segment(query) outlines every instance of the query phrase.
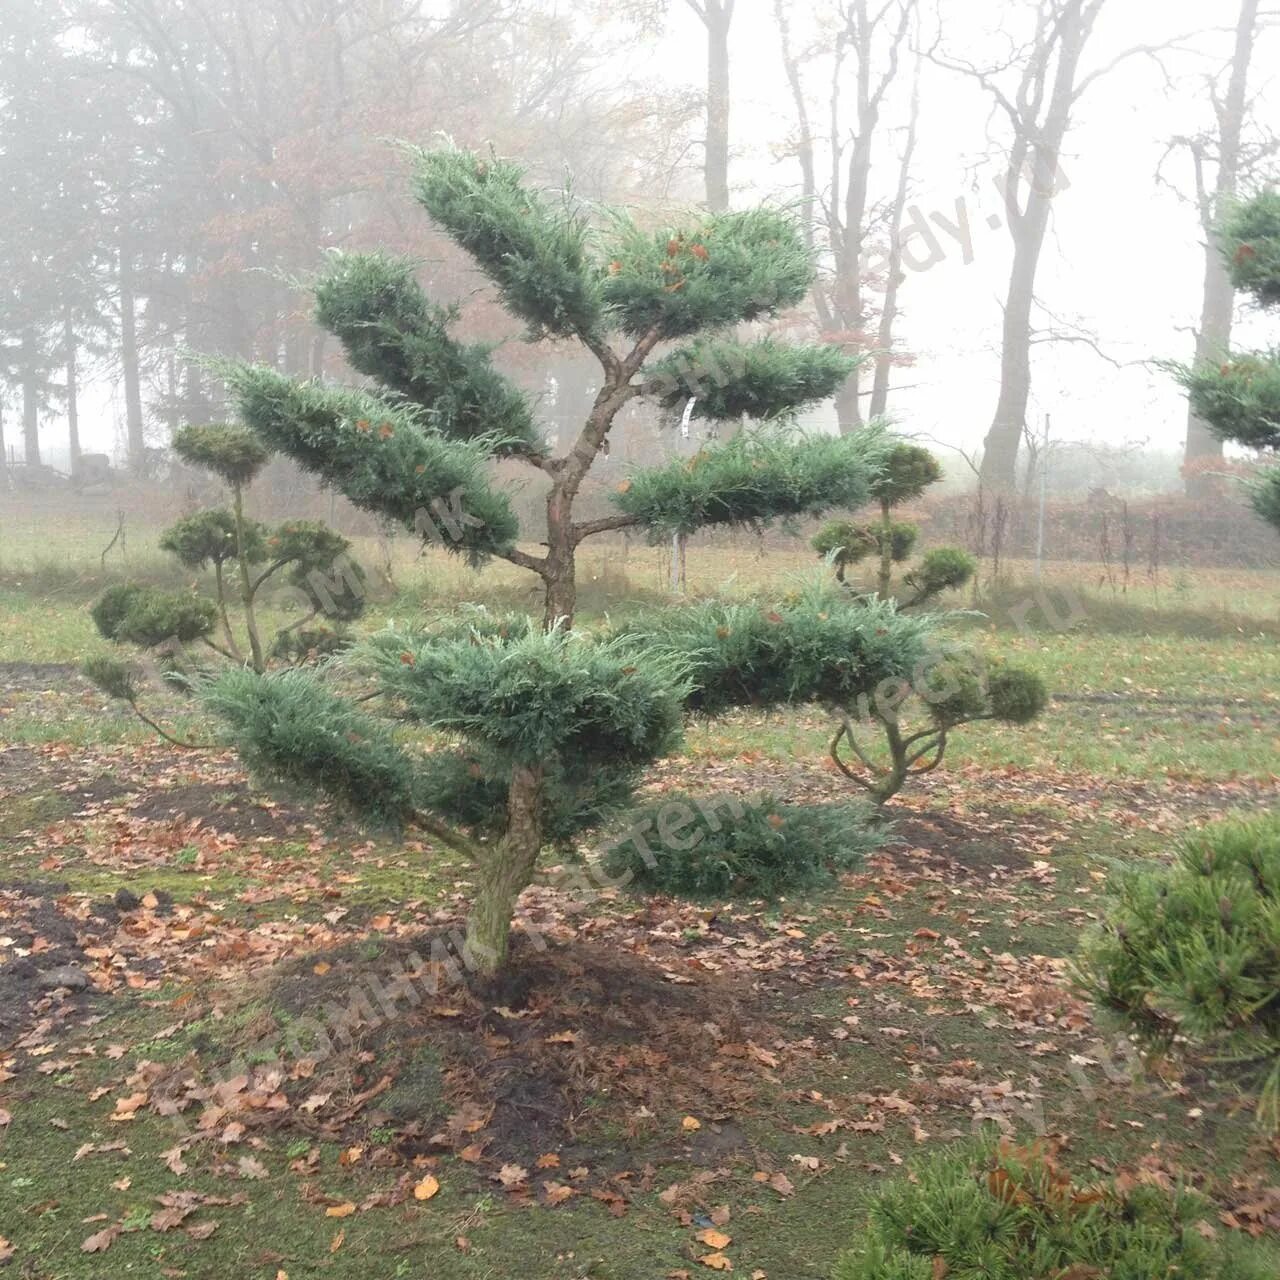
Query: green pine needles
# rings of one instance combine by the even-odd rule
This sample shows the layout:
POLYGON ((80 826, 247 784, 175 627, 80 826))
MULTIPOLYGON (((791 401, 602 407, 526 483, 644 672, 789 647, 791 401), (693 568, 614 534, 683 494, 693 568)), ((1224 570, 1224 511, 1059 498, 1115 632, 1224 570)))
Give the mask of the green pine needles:
MULTIPOLYGON (((566 193, 535 191, 518 164, 448 147, 412 153, 414 194, 435 223, 472 259, 531 339, 576 340, 601 366, 596 399, 564 453, 552 456, 530 401, 492 365, 488 348, 455 338, 456 307, 426 295, 413 264, 377 253, 332 256, 314 283, 316 315, 372 390, 292 380, 269 368, 229 363, 223 371, 244 429, 365 508, 469 558, 501 557, 536 574, 543 587, 542 626, 472 616, 427 632, 386 631, 315 670, 266 672, 256 643, 250 667, 199 687, 248 763, 263 776, 331 798, 372 824, 416 827, 472 860, 475 894, 467 926, 466 957, 482 976, 506 964, 516 903, 546 845, 567 843, 629 808, 645 767, 679 743, 684 717, 745 705, 854 704, 887 680, 906 680, 925 643, 927 623, 820 590, 774 605, 678 610, 602 635, 574 630, 577 550, 585 539, 611 530, 638 529, 655 536, 824 513, 872 498, 894 443, 878 428, 843 439, 795 431, 797 411, 833 395, 856 362, 829 347, 735 340, 737 326, 774 317, 806 296, 816 268, 792 213, 772 208, 690 216, 669 229, 641 228, 624 213, 582 210, 566 193), (584 484, 627 406, 642 399, 670 409, 693 397, 704 419, 753 422, 727 444, 707 446, 693 460, 636 472, 612 494, 613 513, 585 521, 574 514, 584 484), (546 493, 546 525, 522 531, 491 462, 502 457, 536 470, 546 493), (366 681, 359 704, 349 696, 352 681, 366 681)), ((232 524, 217 516, 174 534, 174 551, 217 569, 234 554, 241 580, 253 583, 248 561, 273 535, 244 522, 237 488, 232 524)))
POLYGON ((775 900, 787 894, 830 885, 838 872, 859 868, 867 854, 882 846, 889 832, 873 824, 865 808, 851 804, 792 804, 769 794, 740 802, 714 804, 670 792, 659 801, 636 811, 605 857, 605 871, 610 880, 642 890, 700 899, 755 898, 775 900))
POLYGON ((844 437, 812 437, 795 441, 766 435, 740 435, 725 444, 704 448, 688 459, 677 459, 666 465, 639 471, 619 487, 614 504, 646 528, 656 540, 710 526, 759 525, 778 518, 820 514, 835 505, 858 506, 867 499, 870 481, 886 450, 886 439, 878 432, 870 430, 844 437))
MULTIPOLYGON (((1261 451, 1272 459, 1280 450, 1280 351, 1273 349, 1249 353, 1220 353, 1213 360, 1190 366, 1174 363, 1165 365, 1188 392, 1193 411, 1219 438, 1261 451)), ((1220 231, 1220 242, 1235 288, 1250 294, 1259 307, 1280 307, 1280 193, 1267 191, 1231 210, 1220 231)), ((1280 530, 1280 466, 1269 466, 1249 484, 1252 503, 1259 516, 1280 530)))
POLYGON ((1259 1118, 1268 1129, 1280 1128, 1280 815, 1268 815, 1214 825, 1181 840, 1172 867, 1120 867, 1112 873, 1104 922, 1083 944, 1079 967, 1082 983, 1100 1003, 1121 1013, 1150 1046, 1161 1051, 1179 1050, 1238 1065, 1260 1082, 1259 1118))
POLYGON ((767 320, 803 300, 814 278, 814 263, 795 216, 769 207, 689 218, 661 231, 641 228, 624 212, 582 210, 567 192, 540 192, 528 186, 522 167, 495 156, 446 148, 411 151, 414 193, 424 209, 490 280, 504 306, 525 324, 529 340, 570 339, 583 345, 601 365, 601 383, 593 405, 566 453, 551 457, 531 402, 492 366, 489 349, 454 338, 455 305, 430 299, 416 278, 416 264, 377 253, 332 255, 314 283, 317 321, 339 339, 351 365, 378 385, 373 393, 291 381, 268 369, 233 365, 224 372, 245 425, 358 504, 428 536, 440 528, 433 511, 448 503, 453 526, 443 544, 474 559, 497 555, 536 573, 544 585, 544 626, 573 622, 577 549, 584 539, 607 531, 639 527, 657 535, 822 512, 865 499, 884 452, 874 441, 803 440, 757 427, 749 442, 705 450, 686 475, 678 467, 637 472, 614 496, 616 513, 593 521, 573 518, 579 492, 627 404, 643 398, 671 408, 696 397, 693 413, 713 421, 787 423, 800 409, 832 396, 857 363, 829 346, 792 345, 769 338, 742 344, 732 335, 736 325, 767 320), (519 458, 543 473, 549 486, 546 528, 521 532, 486 463, 501 455, 519 458))
POLYGON ((920 1163, 911 1176, 893 1181, 873 1202, 867 1227, 853 1248, 838 1261, 832 1280, 1084 1280, 1267 1280, 1276 1275, 1277 1258, 1271 1248, 1243 1235, 1221 1231, 1213 1204, 1186 1188, 1168 1190, 1152 1181, 1134 1177, 1079 1184, 1045 1145, 1018 1146, 1005 1142, 975 1149, 967 1145, 920 1163))

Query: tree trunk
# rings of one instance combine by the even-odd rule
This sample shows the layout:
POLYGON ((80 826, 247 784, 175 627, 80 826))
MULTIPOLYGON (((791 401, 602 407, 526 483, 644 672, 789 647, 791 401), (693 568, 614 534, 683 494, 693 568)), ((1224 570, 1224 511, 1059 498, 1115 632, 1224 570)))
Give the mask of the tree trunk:
MULTIPOLYGON (((1218 364, 1229 347, 1234 311, 1234 291, 1217 236, 1218 222, 1227 203, 1236 195, 1241 163, 1241 141, 1247 105, 1247 85, 1258 19, 1259 0, 1243 0, 1238 22, 1231 72, 1226 98, 1214 104, 1218 117, 1218 167, 1212 195, 1203 189, 1197 191, 1201 223, 1205 238, 1205 265, 1200 322, 1196 332, 1195 365, 1218 364)), ((1184 450, 1184 480, 1187 497, 1200 498, 1211 496, 1217 487, 1205 469, 1223 456, 1223 443, 1189 408, 1184 450)))
POLYGON ((2 399, 0 399, 0 491, 7 490, 11 487, 11 478, 9 472, 9 461, 5 436, 4 423, 4 417, 6 406, 2 399))
POLYGON ((1035 46, 1018 95, 1019 108, 1003 188, 1008 227, 1015 247, 1003 323, 1000 395, 985 443, 979 479, 984 489, 1010 493, 1015 486, 1018 449, 1025 427, 1031 384, 1032 313, 1037 269, 1048 226, 1051 203, 1058 185, 1061 152, 1078 94, 1076 79, 1081 55, 1100 5, 1096 1, 1086 10, 1084 0, 1066 0, 1061 9, 1044 8, 1035 46), (1041 122, 1038 104, 1048 98, 1041 122))
POLYGON ((856 367, 837 391, 834 398, 838 427, 841 434, 848 434, 856 431, 864 425, 860 409, 860 386, 859 371, 856 367))
POLYGON ((993 421, 985 439, 979 477, 981 486, 998 491, 1011 491, 1015 483, 1018 452, 1024 431, 1031 386, 1031 324, 1036 272, 1043 239, 1017 241, 1003 318, 1000 392, 993 421))
POLYGON ((704 19, 708 34, 707 98, 705 162, 705 180, 707 204, 710 211, 719 212, 729 209, 730 67, 728 38, 736 0, 705 0, 704 19))
POLYGON ((125 395, 128 465, 135 474, 141 474, 145 470, 146 454, 138 351, 134 267, 131 248, 124 244, 119 253, 119 301, 121 358, 125 395))
POLYGON ((509 951, 511 926, 519 896, 531 881, 542 844, 541 817, 543 775, 541 766, 517 766, 512 770, 507 807, 507 831, 494 845, 481 847, 478 857, 476 892, 467 925, 464 958, 468 968, 483 978, 495 976, 505 965, 509 951))
POLYGON ((869 411, 871 419, 882 417, 887 413, 891 372, 893 365, 893 334, 899 312, 898 303, 899 290, 904 279, 902 268, 903 251, 901 229, 909 192, 911 167, 917 143, 920 108, 920 75, 921 59, 917 56, 914 73, 908 132, 900 165, 898 182, 892 210, 886 286, 877 335, 877 347, 869 411))
POLYGON ((251 660, 254 671, 260 674, 266 670, 254 609, 254 591, 246 548, 245 525, 243 510, 243 493, 241 485, 235 484, 233 488, 234 515, 237 543, 237 555, 242 604, 250 647, 251 660))
POLYGON ((815 152, 813 134, 798 61, 792 49, 786 0, 774 0, 775 21, 778 28, 783 66, 791 91, 796 111, 799 133, 797 144, 797 158, 801 169, 802 181, 800 214, 802 219, 806 246, 812 251, 814 244, 814 207, 817 189, 815 152))
POLYGON ((576 553, 571 524, 573 496, 556 483, 547 499, 547 529, 548 551, 544 574, 545 592, 544 629, 549 631, 557 627, 572 628, 576 606, 576 553))
POLYGON ((81 450, 78 413, 78 391, 77 342, 71 311, 67 310, 64 320, 65 373, 66 383, 66 402, 70 463, 70 470, 73 481, 79 479, 81 471, 81 450))
POLYGON ((28 327, 22 332, 21 349, 21 383, 23 412, 24 461, 29 466, 39 466, 41 462, 39 435, 39 395, 38 346, 35 332, 28 327))
POLYGON ((884 602, 890 599, 892 579, 892 527, 893 523, 890 502, 886 499, 881 499, 881 531, 877 597, 884 602))

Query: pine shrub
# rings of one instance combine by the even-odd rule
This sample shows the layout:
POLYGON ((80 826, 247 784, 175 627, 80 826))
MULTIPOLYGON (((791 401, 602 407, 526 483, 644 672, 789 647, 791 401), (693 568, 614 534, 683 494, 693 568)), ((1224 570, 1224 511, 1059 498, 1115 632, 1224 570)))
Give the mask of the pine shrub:
POLYGON ((741 435, 724 444, 706 447, 689 459, 677 459, 666 465, 638 471, 620 486, 614 498, 615 506, 647 527, 653 540, 661 541, 675 532, 688 533, 707 526, 762 525, 779 518, 818 515, 834 506, 857 507, 867 500, 870 478, 886 445, 880 432, 866 431, 843 437, 816 436, 794 441, 779 437, 741 435))
POLYGON ((631 815, 626 832, 613 840, 604 865, 609 877, 647 890, 697 898, 744 897, 774 899, 786 893, 828 885, 838 871, 854 868, 885 841, 885 829, 872 823, 867 807, 849 804, 789 804, 769 795, 743 802, 724 800, 710 802, 675 793, 631 815))
POLYGON ((143 648, 154 648, 173 641, 185 644, 209 635, 216 622, 217 612, 215 602, 186 594, 132 584, 121 584, 108 589, 92 608, 91 615, 101 635, 110 640, 131 643, 143 648))
POLYGON ((1083 943, 1078 970, 1085 987, 1103 1004, 1121 1013, 1148 1045, 1161 1050, 1189 1050, 1220 1062, 1240 1064, 1261 1083, 1259 1117, 1268 1128, 1280 1127, 1280 814, 1270 814, 1252 819, 1225 821, 1181 840, 1173 866, 1122 867, 1113 872, 1104 921, 1083 943))
POLYGON ((1045 1146, 1018 1147, 1006 1143, 974 1149, 967 1146, 920 1164, 911 1178, 894 1181, 873 1203, 864 1236, 837 1262, 832 1280, 1076 1280, 1275 1280, 1277 1259, 1269 1248, 1246 1237, 1223 1233, 1211 1204, 1195 1193, 1130 1176, 1093 1184, 1077 1184, 1045 1146))

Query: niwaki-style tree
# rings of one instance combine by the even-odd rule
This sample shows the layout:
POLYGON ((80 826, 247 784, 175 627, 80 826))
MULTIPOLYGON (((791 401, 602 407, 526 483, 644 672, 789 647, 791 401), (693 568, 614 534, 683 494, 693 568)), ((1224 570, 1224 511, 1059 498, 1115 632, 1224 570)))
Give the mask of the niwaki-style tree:
MULTIPOLYGON (((1221 363, 1171 367, 1188 392, 1192 413, 1221 438, 1273 456, 1280 454, 1280 348, 1267 351, 1244 353, 1221 352, 1221 363)), ((1235 208, 1224 221, 1220 237, 1233 285, 1264 308, 1280 308, 1280 192, 1268 191, 1235 208)), ((1280 466, 1269 466, 1252 486, 1252 502, 1257 513, 1280 530, 1280 466)))
MULTIPOLYGON (((180 647, 197 641, 236 663, 248 663, 258 674, 266 670, 270 657, 301 657, 314 650, 334 648, 343 640, 342 627, 362 614, 366 599, 363 570, 348 557, 349 541, 318 521, 290 520, 273 529, 245 515, 244 492, 268 461, 270 453, 253 431, 233 424, 187 425, 174 434, 173 449, 184 462, 209 471, 221 479, 231 494, 231 508, 207 508, 180 519, 162 534, 159 545, 190 571, 213 570, 214 600, 132 583, 111 586, 93 607, 92 616, 102 637, 148 649, 166 648, 177 663, 180 647), (256 610, 265 590, 282 585, 305 607, 279 630, 270 649, 264 644, 256 610), (228 609, 232 598, 239 606, 244 635, 238 636, 228 609), (323 631, 304 630, 322 612, 333 626, 323 631)), ((94 679, 113 697, 124 686, 114 663, 94 662, 92 672, 113 672, 109 680, 94 679)))
POLYGON ((804 439, 778 429, 748 431, 685 460, 635 474, 613 493, 614 515, 575 520, 575 502, 623 407, 640 398, 673 405, 695 395, 704 417, 775 423, 836 390, 852 362, 831 348, 734 341, 732 330, 801 301, 814 269, 795 221, 772 208, 697 217, 686 226, 650 233, 617 213, 592 226, 563 201, 530 192, 514 164, 452 149, 416 153, 415 192, 429 213, 491 279, 508 309, 527 324, 530 338, 576 339, 598 358, 603 378, 593 407, 566 453, 554 456, 542 439, 531 403, 494 369, 486 348, 462 343, 450 333, 456 310, 427 298, 410 263, 378 255, 335 256, 315 285, 318 319, 341 340, 352 366, 381 385, 380 392, 296 382, 265 368, 237 364, 224 370, 244 424, 361 506, 433 537, 447 509, 450 548, 477 560, 499 556, 536 573, 545 587, 542 624, 470 619, 443 630, 381 633, 343 659, 344 671, 376 681, 372 692, 344 697, 322 670, 231 671, 202 690, 246 760, 259 774, 320 792, 370 822, 417 827, 474 860, 476 885, 464 952, 472 970, 491 975, 506 962, 514 908, 545 844, 567 840, 628 805, 642 768, 676 744, 685 712, 812 701, 851 706, 887 681, 909 681, 924 657, 929 625, 883 606, 814 593, 764 609, 681 611, 685 641, 657 644, 643 630, 598 637, 573 628, 576 550, 585 538, 614 528, 641 527, 654 536, 857 507, 866 501, 890 443, 881 433, 804 439), (507 496, 492 486, 490 461, 518 458, 547 477, 546 522, 524 545, 507 496), (406 738, 405 721, 425 735, 406 738))
MULTIPOLYGON (((942 478, 942 467, 926 448, 903 441, 891 445, 879 475, 871 484, 871 496, 879 508, 879 520, 867 524, 841 519, 824 524, 812 541, 813 548, 833 565, 837 581, 844 583, 849 567, 873 556, 877 562, 876 596, 883 601, 894 597, 893 566, 911 559, 919 534, 918 526, 893 519, 893 508, 922 495, 927 488, 942 478)), ((960 549, 945 547, 928 551, 902 581, 907 593, 898 597, 899 609, 921 606, 945 591, 958 588, 970 580, 977 567, 972 557, 960 549)))
POLYGON ((336 254, 315 283, 316 319, 339 339, 353 368, 381 386, 377 393, 293 380, 261 366, 237 365, 224 370, 246 426, 362 506, 414 530, 444 503, 460 514, 449 548, 476 557, 499 556, 536 573, 544 584, 546 626, 572 622, 575 606, 575 556, 584 539, 612 530, 643 527, 655 536, 861 505, 885 445, 876 432, 842 441, 822 437, 784 441, 775 433, 742 436, 659 470, 639 473, 613 497, 615 515, 576 521, 573 511, 583 485, 624 408, 638 399, 674 406, 696 396, 696 418, 775 422, 832 395, 856 363, 830 346, 736 341, 734 327, 773 316, 805 299, 814 275, 813 259, 791 214, 770 208, 695 216, 684 226, 649 232, 619 211, 595 227, 565 199, 526 188, 520 167, 501 159, 446 148, 415 153, 414 193, 429 214, 490 279, 507 311, 527 326, 529 340, 573 340, 585 346, 599 362, 602 381, 590 411, 567 451, 554 456, 544 439, 531 401, 495 369, 488 349, 453 337, 456 306, 431 301, 415 278, 415 263, 378 254, 336 254), (548 480, 545 528, 524 533, 537 552, 518 545, 522 535, 506 495, 491 488, 487 464, 497 456, 521 460, 548 480))
MULTIPOLYGON (((1036 719, 1049 703, 1045 685, 1035 673, 1017 666, 992 665, 974 648, 935 648, 929 669, 910 684, 887 685, 854 706, 837 706, 838 723, 828 751, 837 769, 881 805, 890 800, 912 779, 935 771, 942 764, 954 734, 962 726, 988 720, 1023 726, 1036 719)), ((891 445, 881 471, 871 485, 872 498, 879 507, 879 519, 865 524, 840 519, 824 525, 812 541, 813 548, 834 566, 838 583, 846 583, 847 568, 873 556, 877 564, 873 599, 893 602, 899 612, 921 607, 970 581, 977 567, 974 558, 960 548, 942 547, 928 550, 894 587, 894 565, 910 560, 920 533, 915 525, 894 519, 894 507, 920 496, 943 476, 942 467, 929 450, 902 440, 891 445)))

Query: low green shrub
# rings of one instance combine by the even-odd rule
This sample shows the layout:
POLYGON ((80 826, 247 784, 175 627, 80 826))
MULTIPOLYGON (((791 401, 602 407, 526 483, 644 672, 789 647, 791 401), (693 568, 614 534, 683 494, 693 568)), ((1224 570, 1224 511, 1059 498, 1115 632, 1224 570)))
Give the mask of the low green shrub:
POLYGON ((1277 1272, 1273 1251, 1250 1238, 1221 1231, 1209 1201, 1186 1189, 1167 1190, 1151 1179, 1124 1177, 1089 1185, 1077 1184, 1043 1145, 1018 1148, 1003 1142, 999 1147, 963 1148, 923 1163, 910 1178, 894 1181, 873 1203, 865 1236, 836 1265, 832 1280, 1074 1280, 1273 1280, 1277 1272))
POLYGON ((109 640, 132 643, 144 648, 155 648, 170 642, 189 643, 209 635, 216 622, 216 608, 213 602, 181 592, 174 592, 132 584, 121 584, 109 588, 92 608, 91 615, 101 635, 109 640))
POLYGON ((1181 840, 1173 866, 1122 868, 1113 873, 1103 923, 1084 940, 1079 963, 1079 978, 1097 1000, 1122 1014, 1149 1045, 1162 1050, 1189 1049, 1217 1061, 1242 1064, 1261 1082, 1259 1117, 1270 1128, 1280 1127, 1280 813, 1216 824, 1181 840))
POLYGON ((725 797, 709 800, 674 794, 634 814, 625 834, 614 841, 604 860, 608 876, 653 891, 698 898, 736 896, 774 898, 788 892, 830 884, 836 871, 853 868, 884 842, 886 830, 872 823, 867 807, 851 804, 819 805, 785 803, 770 795, 743 802, 725 797))

